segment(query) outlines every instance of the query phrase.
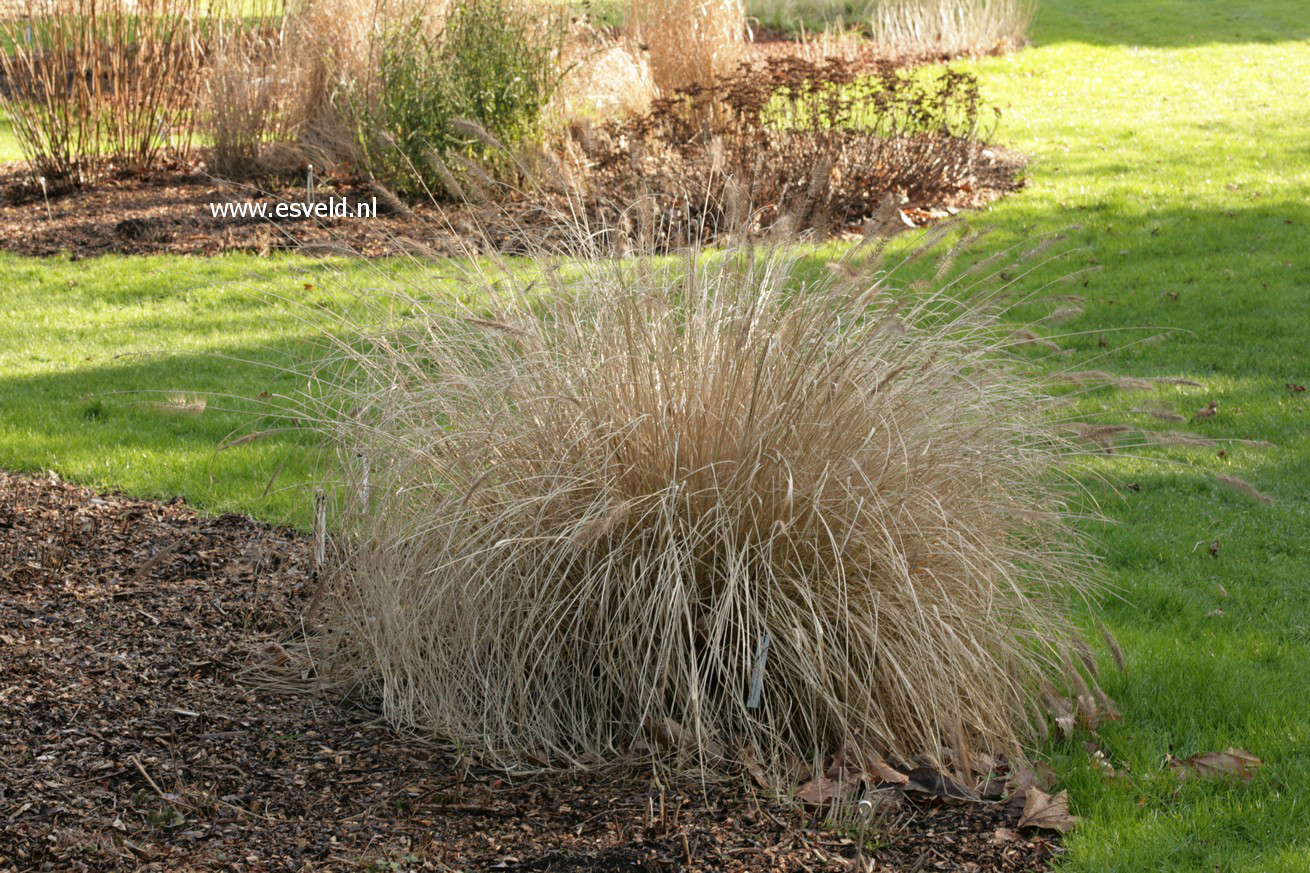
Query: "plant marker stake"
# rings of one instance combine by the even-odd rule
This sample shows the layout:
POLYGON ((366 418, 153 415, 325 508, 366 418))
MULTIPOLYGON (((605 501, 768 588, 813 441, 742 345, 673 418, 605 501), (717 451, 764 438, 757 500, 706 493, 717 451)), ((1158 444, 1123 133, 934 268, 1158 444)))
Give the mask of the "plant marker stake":
POLYGON ((307 202, 311 207, 313 204, 313 183, 314 179, 312 163, 308 164, 307 177, 307 202))
POLYGON ((754 668, 752 673, 750 693, 746 705, 748 709, 757 709, 760 705, 762 693, 762 687, 768 651, 771 641, 771 635, 766 631, 758 644, 754 668))
POLYGON ((861 873, 872 868, 872 862, 866 863, 864 857, 864 839, 866 829, 872 821, 874 812, 873 804, 867 799, 861 799, 857 806, 859 821, 859 831, 856 845, 857 853, 857 859, 861 873))
POLYGON ((315 537, 316 541, 315 554, 316 569, 320 569, 324 566, 326 559, 326 501, 324 492, 320 490, 316 493, 315 506, 316 510, 315 517, 315 537))
POLYGON ((358 456, 361 460, 362 466, 361 501, 366 512, 368 508, 370 492, 370 485, 369 480, 370 466, 368 456, 361 452, 358 456))
POLYGON ((52 211, 49 203, 46 178, 42 175, 38 180, 43 193, 43 198, 47 211, 48 220, 53 221, 52 211))

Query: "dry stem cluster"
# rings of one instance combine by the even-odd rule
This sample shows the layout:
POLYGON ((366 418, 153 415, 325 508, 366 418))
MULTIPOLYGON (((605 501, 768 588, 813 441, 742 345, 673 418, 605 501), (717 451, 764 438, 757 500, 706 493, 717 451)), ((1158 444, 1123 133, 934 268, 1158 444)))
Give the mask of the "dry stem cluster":
POLYGON ((391 720, 455 740, 471 753, 508 766, 581 765, 645 756, 722 767, 728 760, 756 760, 778 777, 855 739, 893 757, 970 770, 986 754, 1017 754, 1038 716, 1034 696, 1068 674, 1071 649, 1085 651, 1065 612, 1067 599, 1084 591, 1088 562, 1058 488, 1067 449, 1051 423, 1047 394, 1005 350, 1010 338, 984 303, 996 261, 934 290, 899 288, 898 272, 861 247, 825 270, 776 250, 745 248, 682 258, 549 262, 530 275, 509 264, 474 277, 465 292, 436 300, 401 293, 379 306, 377 325, 355 328, 320 370, 324 420, 337 451, 344 555, 323 602, 325 662, 335 674, 374 694, 391 720))

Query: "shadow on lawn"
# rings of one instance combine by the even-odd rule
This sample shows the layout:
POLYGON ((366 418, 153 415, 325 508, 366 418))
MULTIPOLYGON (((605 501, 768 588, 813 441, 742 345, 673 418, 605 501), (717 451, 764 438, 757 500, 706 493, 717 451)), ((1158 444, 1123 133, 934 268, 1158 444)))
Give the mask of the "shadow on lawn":
POLYGON ((237 510, 266 517, 291 514, 285 521, 299 523, 310 517, 309 501, 283 492, 309 483, 313 472, 314 436, 277 418, 279 396, 294 395, 305 383, 271 366, 228 360, 238 358, 286 367, 286 358, 268 348, 235 346, 215 349, 210 353, 139 355, 45 373, 4 379, 4 400, 0 407, 0 465, 23 471, 53 470, 78 481, 111 481, 142 496, 165 498, 181 495, 198 507, 237 510), (206 406, 200 414, 168 407, 169 400, 180 395, 190 401, 205 398, 206 406), (226 439, 263 431, 275 432, 225 450, 219 450, 226 439))
MULTIPOLYGON (((1051 295, 1079 294, 1086 302, 1086 315, 1049 331, 1086 332, 1069 340, 1069 348, 1095 350, 1100 339, 1094 330, 1143 330, 1137 338, 1147 337, 1152 329, 1189 331, 1177 341, 1189 347, 1184 355, 1155 346, 1125 348, 1106 363, 1115 365, 1136 357, 1202 371, 1242 375, 1269 374, 1306 384, 1310 362, 1271 358, 1268 353, 1282 344, 1290 353, 1310 320, 1310 295, 1288 292, 1310 287, 1310 206, 1285 201, 1251 206, 1152 209, 1122 195, 1096 204, 1066 208, 1026 208, 1028 204, 1014 203, 976 221, 979 226, 996 226, 1009 242, 1021 236, 1025 228, 1051 229, 1069 227, 1067 246, 1079 249, 1028 279, 1028 285, 1084 270, 1070 285, 1052 287, 1051 295)), ((1134 337, 1127 335, 1110 347, 1130 346, 1134 337)))

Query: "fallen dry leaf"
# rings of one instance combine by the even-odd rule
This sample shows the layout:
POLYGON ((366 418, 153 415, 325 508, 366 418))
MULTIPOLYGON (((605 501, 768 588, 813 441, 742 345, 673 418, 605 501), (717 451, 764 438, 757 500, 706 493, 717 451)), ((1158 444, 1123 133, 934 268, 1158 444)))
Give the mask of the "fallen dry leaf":
POLYGON ((794 793, 795 799, 808 806, 825 806, 849 795, 858 783, 859 779, 858 775, 853 774, 840 779, 835 779, 823 776, 813 779, 797 788, 794 793))
POLYGON ((1212 400, 1204 407, 1197 411, 1194 416, 1195 419, 1207 419, 1213 417, 1217 412, 1218 407, 1216 402, 1212 400))
POLYGON ((1079 818, 1069 813, 1067 791, 1063 790, 1053 797, 1034 787, 1026 790, 1024 809, 1018 824, 1019 828, 1032 827, 1057 831, 1064 833, 1074 828, 1079 822, 1079 818))
POLYGON ((739 756, 742 763, 757 785, 763 789, 768 789, 770 784, 760 763, 757 751, 753 743, 749 743, 741 749, 739 756))
POLYGON ((997 828, 991 841, 995 845, 1002 845, 1018 841, 1021 837, 1018 833, 1011 829, 1002 827, 1003 828, 997 828))
POLYGON ((839 779, 849 775, 861 777, 867 782, 906 785, 909 781, 909 777, 889 764, 878 750, 866 744, 857 744, 848 740, 834 757, 827 773, 828 778, 839 779))
POLYGON ((1250 782, 1262 764, 1261 760, 1248 752, 1231 747, 1221 752, 1198 754, 1183 760, 1168 755, 1166 761, 1168 766, 1184 778, 1193 775, 1205 777, 1226 777, 1245 782, 1250 782))

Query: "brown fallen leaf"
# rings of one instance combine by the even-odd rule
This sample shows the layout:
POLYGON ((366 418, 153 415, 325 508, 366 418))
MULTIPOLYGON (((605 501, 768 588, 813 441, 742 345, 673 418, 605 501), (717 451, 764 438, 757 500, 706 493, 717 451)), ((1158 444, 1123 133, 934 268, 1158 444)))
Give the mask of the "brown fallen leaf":
POLYGON ((994 845, 1003 845, 1019 841, 1021 836, 1011 829, 1002 827, 1003 828, 997 828, 990 842, 994 845))
POLYGON ((909 777, 891 766, 877 749, 867 744, 859 744, 848 740, 835 755, 826 775, 830 778, 839 779, 847 775, 854 775, 872 783, 882 783, 904 785, 909 782, 909 777))
POLYGON ((1300 393, 1306 391, 1306 386, 1294 383, 1287 383, 1286 388, 1294 393, 1300 393))
POLYGON ((739 753, 740 760, 757 785, 763 789, 768 789, 770 785, 759 759, 754 743, 748 743, 739 753))
POLYGON ((1218 407, 1216 402, 1212 400, 1194 414, 1194 419, 1207 419, 1213 417, 1217 412, 1218 407))
POLYGON ((859 780, 858 775, 852 774, 840 779, 834 779, 824 776, 813 779, 797 788, 794 793, 795 799, 808 806, 826 806, 849 795, 855 788, 859 780))
POLYGON ((1034 787, 1026 790, 1024 809, 1018 824, 1019 828, 1032 827, 1057 831, 1063 833, 1073 829, 1081 820, 1069 813, 1067 790, 1063 790, 1053 797, 1034 787))
POLYGON ((1184 759, 1178 759, 1171 755, 1166 758, 1167 765, 1184 778, 1194 775, 1204 777, 1224 777, 1246 782, 1250 782, 1263 762, 1252 754, 1240 749, 1230 747, 1221 752, 1200 754, 1184 759))

